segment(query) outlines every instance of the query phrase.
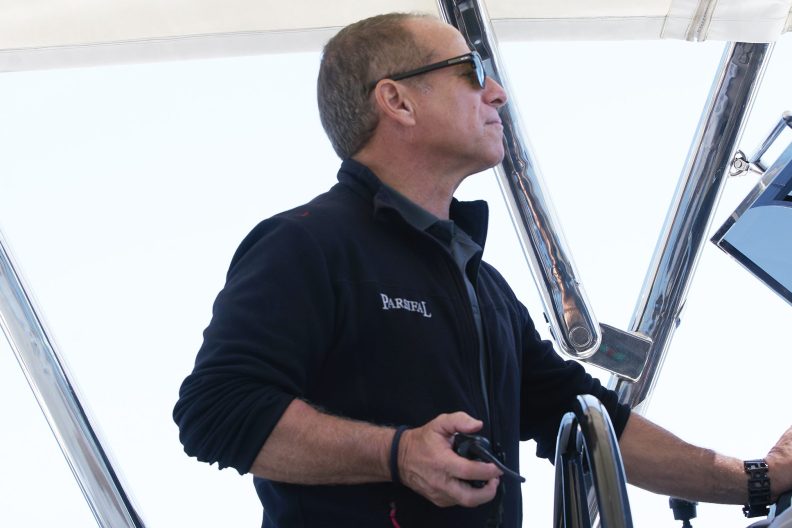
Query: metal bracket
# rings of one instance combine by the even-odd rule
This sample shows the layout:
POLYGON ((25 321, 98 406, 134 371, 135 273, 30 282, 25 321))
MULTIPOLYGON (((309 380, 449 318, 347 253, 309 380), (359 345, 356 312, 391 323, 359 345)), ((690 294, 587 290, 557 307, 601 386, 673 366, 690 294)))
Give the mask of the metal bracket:
POLYGON ((741 176, 745 174, 749 171, 751 166, 747 159, 747 158, 743 151, 739 150, 735 154, 730 165, 729 176, 734 177, 741 176))
POLYGON ((741 176, 749 172, 753 172, 761 176, 767 169, 765 162, 761 159, 786 128, 792 129, 792 112, 784 111, 779 120, 773 127, 757 149, 749 158, 741 149, 737 151, 731 163, 729 173, 730 176, 741 176))

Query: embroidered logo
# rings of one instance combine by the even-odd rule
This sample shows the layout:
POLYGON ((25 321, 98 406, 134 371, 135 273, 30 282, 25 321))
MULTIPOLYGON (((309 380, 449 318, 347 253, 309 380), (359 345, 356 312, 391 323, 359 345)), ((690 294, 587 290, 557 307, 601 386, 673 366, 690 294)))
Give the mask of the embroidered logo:
POLYGON ((404 310, 421 314, 424 317, 431 318, 432 316, 427 306, 426 301, 415 301, 402 298, 392 298, 383 293, 380 293, 382 304, 382 310, 404 310))

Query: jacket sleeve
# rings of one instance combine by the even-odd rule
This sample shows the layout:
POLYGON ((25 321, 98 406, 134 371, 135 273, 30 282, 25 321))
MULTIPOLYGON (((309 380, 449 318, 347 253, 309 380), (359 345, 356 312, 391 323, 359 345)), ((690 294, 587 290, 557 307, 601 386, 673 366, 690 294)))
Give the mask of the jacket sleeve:
POLYGON ((618 397, 615 392, 603 387, 599 381, 588 374, 580 364, 574 361, 562 359, 555 351, 551 342, 541 340, 529 315, 523 306, 525 321, 523 343, 521 398, 521 440, 534 439, 537 443, 537 456, 554 460, 558 430, 563 415, 572 410, 577 395, 590 394, 598 398, 606 408, 618 437, 623 432, 630 414, 629 406, 618 403, 618 397))
POLYGON ((204 332, 204 341, 198 353, 193 371, 183 382, 173 414, 186 453, 208 463, 218 463, 219 468, 233 467, 242 474, 248 471, 265 441, 287 407, 294 398, 305 397, 306 389, 318 372, 333 335, 334 319, 334 293, 324 255, 316 242, 299 223, 299 219, 276 217, 259 224, 241 244, 232 261, 225 285, 214 303, 211 322, 204 332))

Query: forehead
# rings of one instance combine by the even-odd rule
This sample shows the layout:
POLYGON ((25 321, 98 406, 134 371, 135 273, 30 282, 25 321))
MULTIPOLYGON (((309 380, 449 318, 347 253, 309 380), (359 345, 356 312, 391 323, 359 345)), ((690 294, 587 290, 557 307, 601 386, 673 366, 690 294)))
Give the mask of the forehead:
POLYGON ((440 60, 466 53, 470 50, 465 39, 456 28, 437 19, 431 18, 419 18, 410 21, 410 28, 413 32, 418 43, 428 48, 431 52, 434 60, 440 60))

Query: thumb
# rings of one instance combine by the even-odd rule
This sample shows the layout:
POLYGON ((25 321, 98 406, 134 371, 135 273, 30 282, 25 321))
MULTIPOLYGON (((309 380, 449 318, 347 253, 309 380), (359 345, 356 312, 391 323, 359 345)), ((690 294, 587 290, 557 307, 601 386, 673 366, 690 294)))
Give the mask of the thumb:
POLYGON ((445 425, 446 432, 449 434, 453 434, 457 432, 472 433, 479 431, 483 426, 483 422, 472 417, 464 412, 458 412, 448 415, 448 419, 445 425))

